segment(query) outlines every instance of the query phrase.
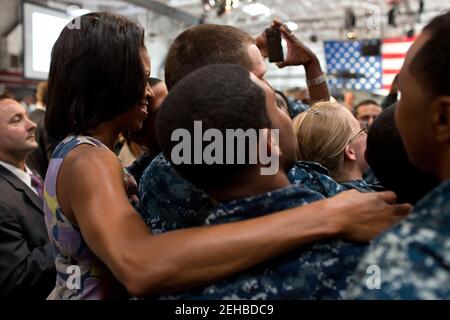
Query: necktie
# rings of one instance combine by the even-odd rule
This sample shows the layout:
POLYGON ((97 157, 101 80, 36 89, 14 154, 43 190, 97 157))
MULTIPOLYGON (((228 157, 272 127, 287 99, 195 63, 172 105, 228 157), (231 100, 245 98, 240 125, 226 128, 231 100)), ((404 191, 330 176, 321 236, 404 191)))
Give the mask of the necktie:
POLYGON ((44 186, 43 182, 40 177, 32 173, 30 175, 31 179, 31 183, 32 187, 36 190, 41 198, 43 198, 44 190, 44 186))

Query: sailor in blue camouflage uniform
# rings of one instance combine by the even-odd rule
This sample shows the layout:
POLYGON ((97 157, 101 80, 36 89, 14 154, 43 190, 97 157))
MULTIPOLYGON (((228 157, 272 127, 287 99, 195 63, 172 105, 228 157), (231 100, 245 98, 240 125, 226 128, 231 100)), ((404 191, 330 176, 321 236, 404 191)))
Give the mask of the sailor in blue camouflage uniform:
POLYGON ((327 198, 332 197, 341 192, 349 190, 355 189, 361 192, 367 192, 380 191, 380 187, 376 185, 371 185, 363 180, 353 180, 351 181, 338 183, 334 179, 330 177, 328 169, 317 163, 305 161, 297 161, 295 165, 291 170, 288 176, 291 183, 296 183, 300 184, 306 188, 320 193, 327 198))
POLYGON ((372 185, 379 185, 380 183, 376 177, 372 169, 369 166, 369 169, 364 173, 363 178, 363 179, 367 184, 372 185))
POLYGON ((288 103, 289 113, 292 119, 293 119, 298 115, 303 112, 309 109, 310 107, 310 105, 306 104, 299 100, 295 99, 295 97, 289 96, 288 98, 287 96, 288 103))
MULTIPOLYGON (((234 222, 261 216, 324 199, 321 194, 298 185, 291 185, 287 176, 287 171, 295 155, 293 128, 288 125, 292 122, 285 112, 275 106, 275 99, 272 89, 264 82, 251 75, 239 65, 212 65, 193 72, 177 84, 164 102, 159 112, 156 128, 160 145, 165 155, 171 155, 177 143, 171 140, 174 130, 193 130, 193 121, 203 121, 203 131, 212 128, 224 128, 225 122, 227 130, 238 128, 275 128, 279 130, 280 142, 279 167, 271 176, 261 175, 262 164, 234 165, 183 164, 174 166, 178 173, 203 189, 219 203, 205 221, 206 225, 234 222), (227 90, 216 90, 219 83, 228 85, 227 90), (248 114, 251 109, 253 113, 251 117, 241 117, 235 115, 248 114), (186 116, 178 117, 182 109, 186 116), (200 83, 200 79, 208 79, 208 83, 204 81, 200 83)), ((271 260, 232 278, 186 293, 159 297, 161 299, 341 299, 349 276, 356 266, 366 246, 365 244, 355 244, 334 239, 328 239, 271 260)), ((272 140, 266 140, 272 151, 277 152, 272 140)))
POLYGON ((366 255, 359 265, 355 275, 349 286, 346 298, 351 299, 450 299, 450 180, 435 189, 416 205, 414 211, 408 218, 374 241, 366 255), (374 280, 374 274, 366 272, 370 266, 376 266, 380 271, 380 290, 367 285, 368 281, 374 280))
POLYGON ((160 154, 155 158, 144 172, 139 187, 139 195, 141 203, 141 215, 154 234, 158 234, 179 229, 202 225, 209 212, 213 205, 208 195, 182 177, 174 170, 169 161, 165 159, 164 155, 160 154))
MULTIPOLYGON (((165 159, 164 154, 159 154, 145 171, 141 179, 139 190, 141 205, 141 215, 154 234, 158 234, 184 228, 202 225, 213 207, 212 203, 207 194, 182 177, 174 170, 169 161, 165 159)), ((342 183, 338 183, 329 176, 328 170, 319 164, 310 162, 297 162, 288 175, 289 181, 294 184, 300 184, 303 188, 315 191, 327 198, 332 197, 341 192, 354 189, 364 192, 382 191, 379 186, 369 184, 362 180, 356 180, 342 183)))
MULTIPOLYGON (((336 241, 326 241, 309 246, 272 260, 252 269, 247 272, 191 292, 178 295, 166 295, 159 299, 191 299, 198 300, 243 299, 247 300, 266 299, 342 299, 348 282, 348 278, 352 273, 367 245, 334 240, 336 241)), ((223 203, 216 207, 206 221, 206 225, 239 221, 306 204, 324 198, 319 194, 296 185, 290 186, 257 196, 223 203)))
MULTIPOLYGON (((207 195, 184 179, 178 176, 161 153, 145 171, 140 184, 140 193, 143 218, 151 228, 153 233, 160 233, 203 223, 211 204, 207 195)), ((175 39, 167 57, 166 66, 171 72, 166 71, 165 78, 169 91, 176 82, 200 66, 215 63, 234 63, 242 65, 242 55, 240 49, 241 45, 247 52, 248 40, 254 47, 254 40, 247 34, 243 35, 243 30, 233 30, 228 26, 206 26, 202 25, 186 30, 175 39), (230 46, 223 46, 224 41, 229 41, 230 46), (205 38, 208 38, 208 45, 205 45, 205 38), (203 52, 199 55, 195 52, 203 52)), ((256 55, 250 59, 253 65, 246 67, 260 78, 264 76, 265 70, 262 56, 256 55)), ((288 102, 289 113, 293 117, 308 109, 309 105, 291 98, 288 102)), ((300 50, 302 56, 315 64, 316 58, 313 52, 308 49, 291 34, 287 40, 297 43, 297 50, 300 50)), ((328 87, 325 82, 320 84, 315 97, 311 97, 313 102, 329 99, 328 87)), ((302 61, 294 61, 291 65, 303 65, 302 61)), ((256 38, 257 47, 260 43, 256 38)), ((320 63, 316 66, 320 68, 320 63)))
POLYGON ((355 189, 361 192, 371 192, 380 190, 378 186, 368 184, 363 179, 363 175, 368 167, 364 154, 366 147, 367 133, 368 129, 367 124, 358 122, 350 111, 338 103, 324 101, 317 103, 311 108, 300 115, 293 120, 294 131, 297 139, 297 162, 289 174, 290 182, 299 183, 310 189, 317 191, 326 197, 332 197, 340 192, 355 189))
POLYGON ((450 12, 446 12, 432 20, 418 37, 407 54, 399 79, 399 88, 402 93, 402 97, 398 104, 395 116, 397 125, 410 160, 417 167, 434 175, 440 179, 441 184, 418 202, 410 216, 388 231, 378 237, 370 247, 359 265, 348 289, 347 298, 352 299, 450 299, 450 90, 448 76, 450 69, 450 62, 447 56, 450 49, 450 12), (368 274, 366 269, 370 266, 375 266, 379 272, 368 274))
MULTIPOLYGON (((160 153, 152 162, 143 175, 139 189, 141 204, 141 215, 151 228, 154 234, 159 234, 165 232, 188 227, 200 226, 209 214, 213 206, 207 194, 182 177, 174 170, 169 161, 165 159, 164 155, 160 153)), ((332 197, 341 192, 354 189, 363 192, 383 191, 380 186, 369 184, 363 180, 355 180, 347 182, 338 183, 330 177, 327 169, 317 163, 302 161, 298 161, 289 173, 288 177, 290 182, 294 184, 299 184, 304 188, 320 193, 327 198, 332 197)))

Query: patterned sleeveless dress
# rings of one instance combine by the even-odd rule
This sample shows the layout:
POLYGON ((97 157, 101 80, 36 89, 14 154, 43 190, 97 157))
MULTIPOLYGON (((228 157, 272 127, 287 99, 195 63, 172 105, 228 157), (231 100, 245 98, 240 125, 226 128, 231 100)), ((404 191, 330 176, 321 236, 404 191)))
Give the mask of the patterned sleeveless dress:
MULTIPOLYGON (((126 290, 115 278, 103 262, 93 253, 84 240, 79 227, 73 224, 67 219, 59 205, 56 193, 56 183, 59 171, 65 157, 75 148, 81 145, 86 144, 101 148, 108 148, 95 138, 84 136, 70 136, 60 143, 55 150, 50 161, 45 181, 44 199, 45 203, 44 208, 46 225, 49 234, 49 238, 53 245, 55 253, 55 262, 57 275, 55 288, 49 299, 66 300, 122 299, 128 297, 126 290)), ((137 185, 134 179, 124 166, 124 183, 130 203, 138 209, 137 185)))

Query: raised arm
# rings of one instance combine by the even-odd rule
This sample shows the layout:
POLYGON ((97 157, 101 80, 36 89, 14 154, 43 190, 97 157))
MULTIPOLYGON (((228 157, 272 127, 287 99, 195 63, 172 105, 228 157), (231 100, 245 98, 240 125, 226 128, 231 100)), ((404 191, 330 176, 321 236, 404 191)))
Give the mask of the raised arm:
MULTIPOLYGON (((330 95, 325 75, 321 68, 320 63, 316 55, 291 32, 286 25, 274 19, 272 26, 280 27, 283 38, 286 40, 288 48, 287 56, 283 62, 277 64, 278 68, 283 68, 287 66, 304 66, 307 80, 309 81, 308 86, 311 101, 311 105, 320 101, 330 101, 330 95)), ((264 57, 267 57, 267 45, 264 33, 255 38, 256 44, 264 57)))
POLYGON ((147 226, 129 203, 122 183, 123 175, 121 167, 114 155, 106 151, 82 146, 73 151, 81 155, 63 164, 58 183, 66 186, 68 194, 72 195, 69 203, 70 209, 74 214, 83 235, 90 248, 104 261, 118 279, 132 295, 140 295, 184 290, 212 282, 255 265, 263 261, 299 246, 337 235, 342 235, 354 240, 364 241, 368 240, 393 223, 397 221, 409 211, 410 207, 406 205, 388 205, 396 199, 392 193, 370 194, 346 193, 335 198, 267 216, 236 223, 180 230, 157 236, 150 235, 147 226), (67 180, 69 175, 78 178, 67 180))

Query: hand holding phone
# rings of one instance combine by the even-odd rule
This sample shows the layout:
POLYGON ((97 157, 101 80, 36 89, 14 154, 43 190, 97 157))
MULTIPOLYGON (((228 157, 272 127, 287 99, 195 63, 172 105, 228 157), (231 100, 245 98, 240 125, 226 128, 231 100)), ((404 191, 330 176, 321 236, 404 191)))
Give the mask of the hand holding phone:
POLYGON ((284 55, 282 46, 281 41, 281 31, 279 26, 275 26, 265 30, 266 37, 269 62, 282 62, 284 59, 284 55))

